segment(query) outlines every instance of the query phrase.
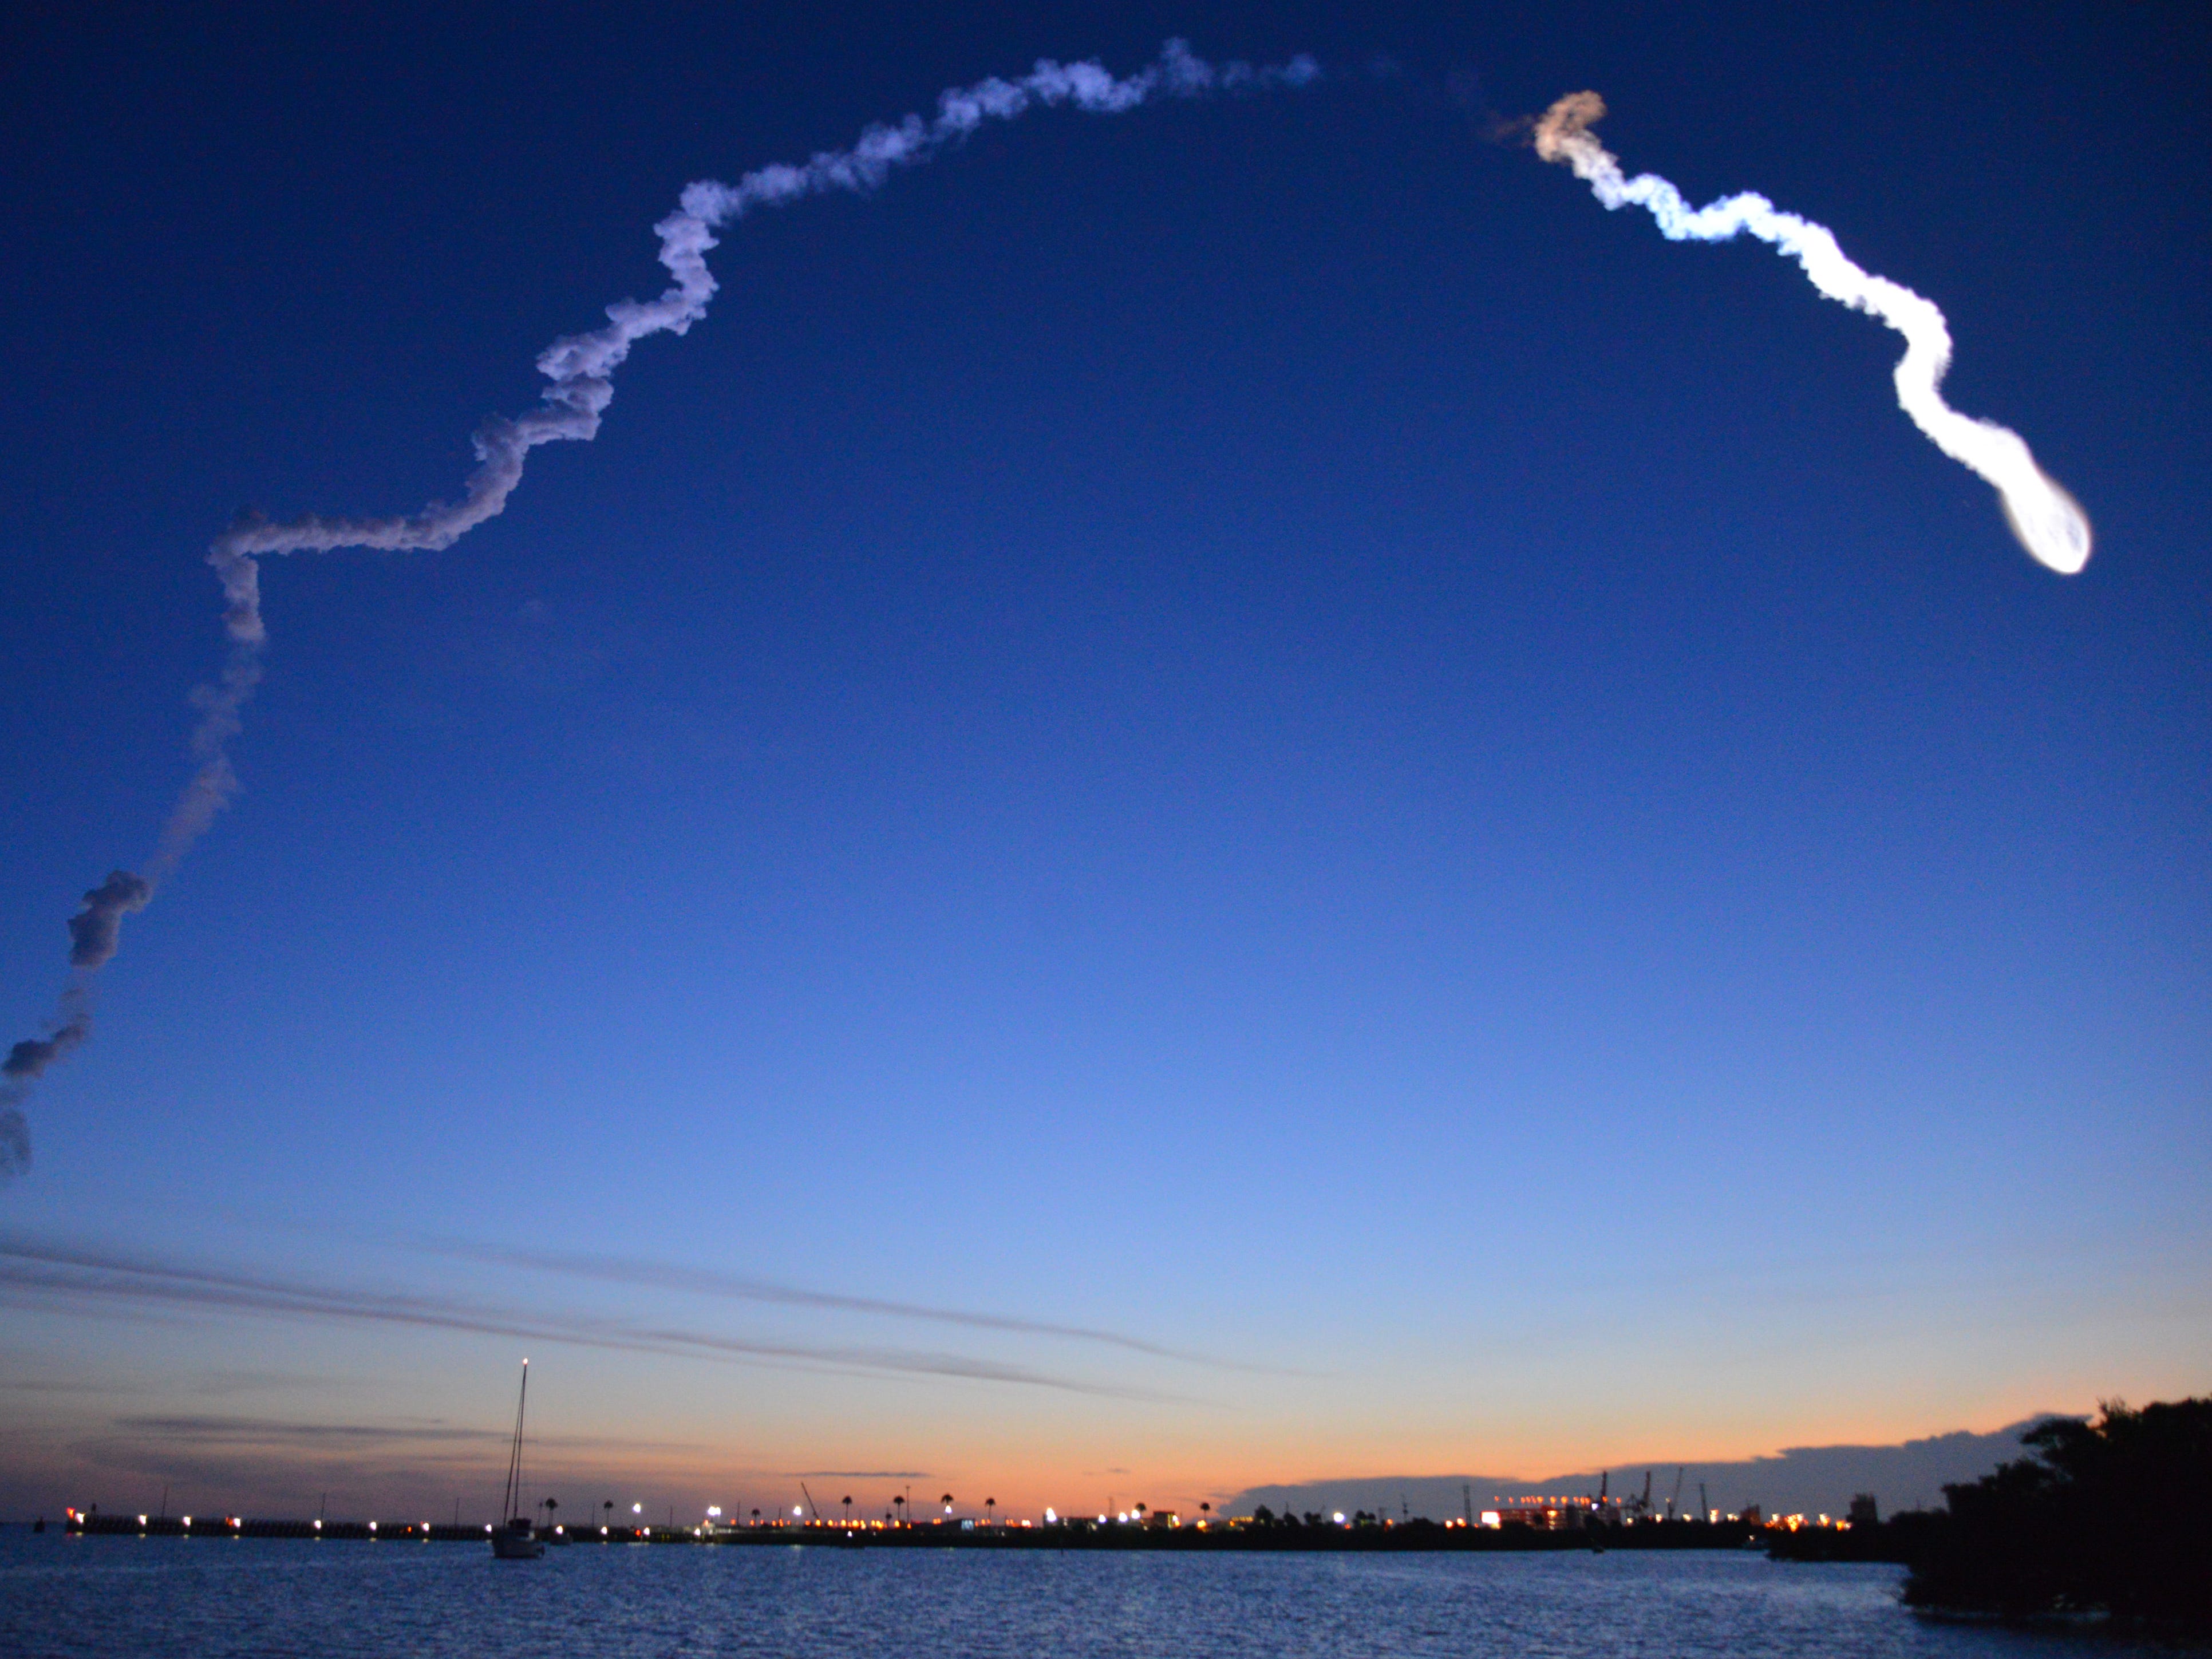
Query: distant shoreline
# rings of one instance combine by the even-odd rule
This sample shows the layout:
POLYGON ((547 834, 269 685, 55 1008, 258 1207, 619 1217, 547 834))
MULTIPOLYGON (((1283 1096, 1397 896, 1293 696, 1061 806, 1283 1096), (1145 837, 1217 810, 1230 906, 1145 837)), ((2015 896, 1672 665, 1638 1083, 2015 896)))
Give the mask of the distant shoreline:
MULTIPOLYGON (((550 1545, 678 1545, 753 1547, 1107 1550, 1203 1553, 1536 1553, 1626 1551, 1740 1551, 1765 1548, 1765 1530, 1743 1522, 1650 1522, 1630 1527, 1548 1529, 1521 1525, 1486 1528, 1415 1521, 1364 1525, 1261 1526, 1238 1522, 1175 1527, 1063 1521, 1052 1524, 849 1526, 834 1522, 725 1528, 595 1526, 539 1530, 550 1545)), ((483 1525, 215 1518, 196 1519, 75 1516, 53 1528, 72 1536, 157 1538, 215 1542, 245 1538, 344 1542, 484 1544, 490 1534, 483 1525)))

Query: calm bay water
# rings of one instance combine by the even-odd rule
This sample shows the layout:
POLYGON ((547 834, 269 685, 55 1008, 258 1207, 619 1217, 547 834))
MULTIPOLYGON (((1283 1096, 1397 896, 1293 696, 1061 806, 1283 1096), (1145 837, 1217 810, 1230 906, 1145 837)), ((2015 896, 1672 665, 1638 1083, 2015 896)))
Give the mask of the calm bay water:
POLYGON ((580 1546, 550 1551, 541 1562, 499 1564, 467 1545, 64 1537, 0 1531, 0 1653, 23 1659, 80 1655, 548 1656, 901 1654, 958 1656, 1511 1656, 1516 1659, 1577 1656, 1820 1656, 1824 1659, 2126 1659, 2159 1650, 2070 1632, 2025 1632, 1932 1622, 1897 1607, 1895 1568, 1778 1565, 1752 1554, 1252 1555, 580 1546))

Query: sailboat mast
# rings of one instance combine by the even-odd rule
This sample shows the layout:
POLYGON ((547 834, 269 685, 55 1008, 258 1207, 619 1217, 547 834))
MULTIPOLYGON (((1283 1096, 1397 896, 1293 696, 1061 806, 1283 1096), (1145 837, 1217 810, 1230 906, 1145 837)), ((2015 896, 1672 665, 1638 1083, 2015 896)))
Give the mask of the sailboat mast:
POLYGON ((525 1413, 526 1408, 527 1372, 528 1361, 526 1357, 522 1363, 521 1382, 518 1402, 518 1411, 501 1517, 502 1523, 515 1515, 522 1488, 522 1455, 525 1413))

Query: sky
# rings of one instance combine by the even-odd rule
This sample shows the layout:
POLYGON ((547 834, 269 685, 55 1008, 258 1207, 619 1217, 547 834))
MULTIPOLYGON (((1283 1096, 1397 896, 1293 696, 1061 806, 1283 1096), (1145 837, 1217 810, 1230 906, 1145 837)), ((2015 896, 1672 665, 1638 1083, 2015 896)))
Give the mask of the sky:
POLYGON ((1044 56, 1134 73, 1176 36, 1208 60, 1316 61, 1319 83, 1097 115, 1037 110, 885 180, 726 226, 706 319, 635 347, 596 441, 539 448, 506 510, 448 549, 266 560, 264 680, 231 750, 241 790, 98 972, 96 1032, 23 1103, 34 1157, 0 1200, 0 1516, 80 1505, 491 1516, 520 1358, 531 1357, 538 1490, 690 1511, 944 1492, 1015 1513, 1217 1499, 1267 1483, 1753 1459, 1796 1446, 1888 1443, 2195 1392, 2212 1379, 2211 689, 2205 71, 2185 6, 1132 5, 788 6, 10 9, 0 42, 7 398, 0 403, 0 1037, 36 1036, 63 986, 78 896, 148 857, 191 770, 191 693, 222 670, 222 595, 204 555, 237 512, 404 514, 459 493, 478 422, 532 406, 541 349, 664 287, 653 229, 688 184, 806 156, 1044 56), (1580 88, 1604 94, 1603 142, 1697 200, 1758 189, 1948 316, 1955 405, 2017 428, 2096 526, 2089 567, 2063 578, 2024 555, 1982 482, 1928 444, 1895 403, 1897 338, 1757 245, 1675 245, 1499 131, 1580 88))

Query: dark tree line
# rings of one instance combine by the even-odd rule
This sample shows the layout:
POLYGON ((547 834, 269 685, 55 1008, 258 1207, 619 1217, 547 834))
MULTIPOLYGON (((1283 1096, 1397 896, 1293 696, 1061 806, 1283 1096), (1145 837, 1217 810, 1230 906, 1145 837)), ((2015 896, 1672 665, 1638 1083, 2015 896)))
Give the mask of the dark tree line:
POLYGON ((2096 1421, 2052 1419, 2022 1437, 2033 1453, 1970 1485, 1946 1486, 1948 1516, 1929 1516, 1907 1553, 1911 1570, 1903 1595, 1910 1606, 2016 1615, 2103 1610, 2119 1619, 2212 1630, 2212 1399, 2194 1398, 2134 1409, 2109 1401, 2096 1421))

